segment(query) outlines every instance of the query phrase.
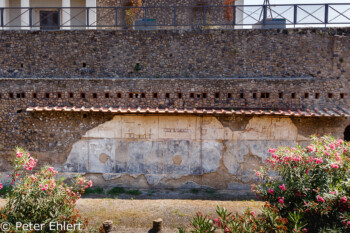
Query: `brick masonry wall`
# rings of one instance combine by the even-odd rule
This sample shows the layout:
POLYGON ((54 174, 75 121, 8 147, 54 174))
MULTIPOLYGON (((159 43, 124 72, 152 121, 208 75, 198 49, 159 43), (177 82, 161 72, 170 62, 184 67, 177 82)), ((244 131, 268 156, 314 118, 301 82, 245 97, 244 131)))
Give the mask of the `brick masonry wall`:
MULTIPOLYGON (((294 79, 182 79, 48 79, 28 79, 0 79, 0 104, 1 108, 0 117, 1 127, 0 142, 1 140, 0 151, 10 151, 17 145, 22 145, 30 149, 39 151, 54 150, 58 153, 66 150, 70 150, 69 141, 73 142, 79 138, 83 132, 111 119, 114 115, 106 114, 88 114, 88 118, 84 119, 86 114, 75 113, 71 114, 50 113, 32 114, 26 112, 26 108, 32 106, 123 107, 177 108, 236 109, 291 109, 322 108, 326 107, 331 109, 335 107, 347 108, 349 100, 349 91, 347 82, 340 80, 294 79), (262 98, 262 93, 269 93, 269 98, 262 98), (43 119, 47 124, 43 129, 40 124, 43 119), (295 99, 292 98, 292 93, 295 93, 295 99), (154 93, 158 93, 155 99, 154 93), (169 99, 165 96, 169 93, 169 99), (305 99, 305 93, 309 95, 305 99), (207 94, 205 99, 203 93, 207 94), (315 99, 318 92, 319 97, 315 99), (342 99, 340 94, 344 94, 342 99)), ((305 130, 310 134, 315 133, 314 128, 309 131, 300 124, 301 131, 305 130)), ((342 133, 346 125, 342 125, 339 131, 334 129, 334 133, 342 133)), ((329 122, 346 122, 345 119, 336 119, 329 122)), ((325 126, 319 126, 321 131, 325 126)), ((307 121, 320 121, 316 119, 307 121)))
POLYGON ((186 78, 178 79, 167 79, 163 78, 155 79, 129 78, 103 79, 30 79, 25 79, 2 79, 0 83, 0 91, 1 97, 0 102, 3 106, 10 105, 15 109, 17 104, 23 103, 27 106, 50 106, 105 107, 138 108, 176 108, 181 109, 185 108, 212 109, 255 109, 278 110, 296 110, 332 108, 349 108, 349 84, 345 78, 341 79, 318 80, 317 78, 281 79, 267 78, 263 79, 255 78, 197 79, 186 78))
POLYGON ((78 172, 90 174, 96 183, 102 185, 106 183, 139 187, 181 187, 188 184, 196 184, 225 189, 240 189, 242 184, 249 191, 249 184, 254 182, 254 171, 266 157, 268 147, 306 141, 309 135, 331 133, 341 138, 350 120, 343 117, 331 118, 224 116, 203 117, 193 116, 123 116, 119 118, 109 113, 63 113, 45 112, 29 113, 24 110, 30 106, 138 107, 164 108, 267 109, 349 108, 349 32, 345 29, 330 30, 312 29, 299 30, 233 31, 157 31, 153 32, 133 31, 80 31, 30 32, 5 31, 0 33, 0 123, 0 171, 7 171, 12 150, 16 146, 24 146, 39 158, 42 164, 50 163, 65 173, 78 172), (128 134, 106 138, 110 130, 115 132, 115 124, 124 126, 128 134), (146 125, 147 132, 156 128, 154 122, 159 122, 158 133, 153 131, 148 138, 143 138, 138 129, 146 125), (190 162, 196 167, 195 171, 187 171, 186 167, 190 162), (121 159, 127 161, 130 165, 120 169, 121 159), (111 144, 116 150, 110 154, 106 153, 111 144), (186 125, 193 127, 196 121, 194 131, 186 131, 186 125), (103 164, 99 158, 106 156, 110 159, 103 164), (152 163, 161 157, 166 163, 152 163), (199 159, 203 159, 203 167, 197 166, 199 159), (138 151, 149 151, 140 157, 138 151), (179 156, 185 162, 177 165, 179 156), (93 161, 97 166, 89 165, 86 161, 93 161), (135 69, 138 62, 140 69, 135 69), (196 150, 203 147, 203 151, 196 150))
POLYGON ((189 78, 251 77, 276 77, 280 78, 289 77, 310 77, 329 79, 333 78, 346 77, 349 70, 350 61, 348 29, 327 30, 319 29, 300 29, 296 30, 238 30, 168 31, 57 31, 53 32, 33 31, 1 31, 0 36, 0 76, 17 78, 28 77, 91 77, 98 78, 102 77, 170 78, 184 77, 189 78))

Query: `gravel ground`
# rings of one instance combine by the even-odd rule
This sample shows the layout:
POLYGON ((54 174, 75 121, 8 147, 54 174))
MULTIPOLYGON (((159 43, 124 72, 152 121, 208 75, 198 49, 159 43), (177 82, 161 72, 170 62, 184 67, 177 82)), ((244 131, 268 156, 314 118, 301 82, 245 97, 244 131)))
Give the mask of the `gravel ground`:
MULTIPOLYGON (((181 194, 164 196, 163 194, 159 196, 155 195, 149 196, 145 195, 133 196, 122 195, 113 198, 99 195, 90 195, 79 200, 77 204, 77 208, 82 216, 89 219, 89 225, 92 229, 96 229, 106 220, 112 220, 114 224, 116 232, 123 232, 141 233, 148 232, 152 227, 152 221, 158 218, 162 218, 164 226, 163 233, 174 233, 180 226, 185 227, 189 225, 191 220, 195 213, 199 211, 206 215, 216 216, 216 206, 219 205, 225 207, 231 212, 243 212, 248 206, 253 210, 258 211, 263 204, 262 202, 254 201, 232 201, 218 195, 216 197, 211 195, 207 196, 198 194, 181 194), (171 198, 175 195, 177 199, 171 198)), ((5 205, 5 199, 0 199, 0 206, 5 205)))

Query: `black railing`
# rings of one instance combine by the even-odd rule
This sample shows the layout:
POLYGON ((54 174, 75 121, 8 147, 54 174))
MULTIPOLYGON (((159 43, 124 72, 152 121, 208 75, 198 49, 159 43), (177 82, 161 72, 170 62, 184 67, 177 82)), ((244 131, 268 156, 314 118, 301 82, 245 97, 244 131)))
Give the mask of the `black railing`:
POLYGON ((1 29, 30 29, 34 30, 43 29, 47 30, 68 29, 146 29, 150 30, 163 29, 215 28, 226 29, 249 28, 274 28, 316 26, 322 25, 326 27, 350 25, 350 4, 342 3, 337 4, 332 3, 328 4, 303 4, 281 5, 246 5, 242 6, 238 5, 204 6, 206 5, 188 6, 161 6, 153 7, 149 6, 137 7, 73 7, 69 8, 59 7, 0 8, 0 25, 1 29))

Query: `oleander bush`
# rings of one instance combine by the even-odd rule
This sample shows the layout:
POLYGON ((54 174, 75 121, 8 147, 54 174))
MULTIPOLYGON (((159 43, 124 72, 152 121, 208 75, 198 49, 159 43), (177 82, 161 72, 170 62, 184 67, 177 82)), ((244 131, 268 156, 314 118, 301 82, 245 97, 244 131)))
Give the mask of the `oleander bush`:
MULTIPOLYGON (((13 232, 18 232, 15 228, 16 223, 21 223, 44 224, 40 232, 56 232, 49 230, 49 222, 71 224, 81 223, 83 229, 87 224, 86 220, 83 220, 75 208, 77 200, 80 198, 85 189, 92 186, 92 182, 86 180, 82 177, 78 177, 69 185, 65 184, 62 179, 56 181, 55 177, 58 173, 53 167, 47 166, 42 167, 40 170, 34 171, 36 165, 38 160, 31 156, 30 153, 18 147, 13 160, 13 170, 10 176, 11 182, 11 187, 9 192, 7 192, 7 202, 4 208, 0 210, 1 215, 0 220, 1 222, 5 221, 11 224, 13 232)), ((0 188, 4 187, 1 183, 0 188)))
POLYGON ((249 214, 249 209, 242 215, 225 215, 222 208, 218 207, 219 219, 212 219, 208 216, 196 215, 193 220, 190 232, 306 232, 350 232, 350 160, 349 156, 350 150, 349 143, 331 136, 318 137, 312 136, 310 145, 306 147, 299 146, 293 147, 282 147, 269 149, 271 156, 267 161, 266 165, 255 173, 259 180, 258 185, 253 185, 252 189, 260 200, 265 200, 266 204, 259 215, 249 214))

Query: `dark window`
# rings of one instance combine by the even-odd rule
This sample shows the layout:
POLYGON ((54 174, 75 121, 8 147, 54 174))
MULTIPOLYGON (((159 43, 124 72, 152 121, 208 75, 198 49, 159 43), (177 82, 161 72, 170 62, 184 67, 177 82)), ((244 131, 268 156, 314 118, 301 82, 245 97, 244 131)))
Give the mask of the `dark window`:
POLYGON ((269 93, 261 93, 261 98, 269 98, 269 93))
POLYGON ((37 98, 37 93, 32 93, 32 98, 37 98))
POLYGON ((105 98, 110 98, 110 94, 109 93, 105 93, 105 98))
POLYGON ((20 98, 21 97, 20 93, 17 93, 16 98, 20 98))
POLYGON ((244 97, 244 93, 240 93, 240 98, 243 99, 244 97))
POLYGON ((281 91, 279 94, 279 98, 282 99, 283 97, 283 93, 281 91))
POLYGON ((315 98, 318 99, 320 98, 320 94, 319 93, 315 93, 315 98))
POLYGON ((207 98, 207 93, 202 93, 202 98, 207 98))
POLYGON ((181 99, 182 97, 182 93, 178 93, 178 98, 181 99))
POLYGON ((57 93, 57 98, 62 98, 62 94, 61 93, 57 93))
POLYGON ((92 97, 95 99, 97 98, 97 93, 93 93, 92 97))
POLYGON ((135 98, 139 98, 139 94, 137 93, 135 93, 135 98))
POLYGON ((69 93, 69 98, 73 98, 74 97, 74 93, 69 93))
POLYGON ((21 93, 21 98, 25 98, 25 93, 21 93))
POLYGON ((340 93, 340 98, 343 99, 345 98, 345 94, 344 93, 340 93))
POLYGON ((328 98, 333 98, 333 93, 328 93, 328 98))
POLYGON ((232 94, 230 93, 228 93, 227 96, 228 99, 231 99, 232 98, 232 94))
POLYGON ((344 133, 344 140, 346 141, 350 141, 350 125, 346 127, 344 133))
POLYGON ((200 94, 197 94, 197 98, 200 98, 200 94))
POLYGON ((84 99, 85 99, 85 93, 81 93, 81 98, 84 99))
POLYGON ((309 98, 309 93, 304 93, 304 98, 307 99, 309 98))
POLYGON ((145 93, 141 93, 141 98, 146 98, 146 97, 145 93))
POLYGON ((133 93, 129 93, 129 98, 133 98, 133 93))
POLYGON ((257 98, 257 94, 255 93, 253 93, 253 98, 256 99, 257 98))
POLYGON ((292 99, 295 99, 296 97, 296 93, 292 93, 291 96, 292 99))
POLYGON ((194 98, 195 96, 195 94, 194 93, 190 93, 190 98, 194 98))
POLYGON ((157 93, 153 93, 153 98, 158 98, 158 94, 157 93))
POLYGON ((43 30, 59 30, 58 13, 58 11, 40 11, 40 29, 43 30))
POLYGON ((13 93, 9 93, 9 95, 8 95, 11 100, 13 97, 13 93))
POLYGON ((215 93, 215 98, 220 98, 220 93, 215 93))
POLYGON ((45 98, 50 98, 50 93, 45 93, 45 98))
POLYGON ((117 93, 117 98, 122 98, 122 94, 121 93, 117 93))
POLYGON ((169 99, 170 97, 170 93, 166 93, 165 96, 166 99, 169 99))

